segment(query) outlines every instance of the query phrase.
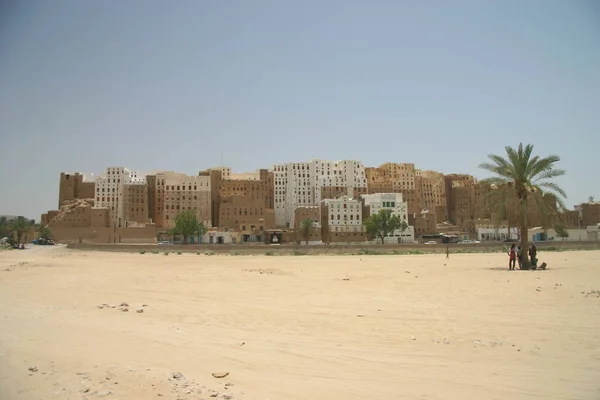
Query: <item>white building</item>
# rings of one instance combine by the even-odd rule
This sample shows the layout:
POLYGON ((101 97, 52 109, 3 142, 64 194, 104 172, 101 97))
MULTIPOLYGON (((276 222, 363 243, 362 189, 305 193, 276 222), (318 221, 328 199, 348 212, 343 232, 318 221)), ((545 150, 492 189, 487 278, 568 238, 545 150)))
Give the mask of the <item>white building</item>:
POLYGON ((99 208, 108 208, 111 213, 111 222, 118 226, 125 226, 123 193, 125 184, 133 184, 146 185, 145 176, 136 171, 132 171, 124 167, 108 167, 105 173, 97 177, 95 186, 96 194, 94 207, 99 208))
MULTIPOLYGON (((477 239, 481 241, 501 241, 509 239, 509 233, 507 227, 479 226, 477 226, 475 230, 477 239)), ((510 233, 510 239, 516 240, 519 236, 519 229, 513 226, 510 233)))
MULTIPOLYGON (((361 195, 361 197, 365 206, 369 206, 371 215, 377 214, 381 209, 388 209, 392 210, 392 214, 397 216, 408 225, 408 205, 403 200, 402 193, 379 193, 375 194, 361 195)), ((414 227, 409 225, 405 231, 397 230, 389 234, 384 240, 385 243, 414 243, 414 227)))
POLYGON ((346 160, 339 161, 312 160, 308 162, 302 162, 279 164, 273 165, 275 197, 274 201, 276 225, 280 227, 293 227, 295 209, 302 206, 320 206, 323 195, 323 188, 338 188, 347 196, 354 197, 354 190, 361 187, 366 194, 366 181, 364 165, 357 161, 346 160))
POLYGON ((345 195, 335 199, 326 199, 321 202, 321 210, 322 214, 321 219, 323 222, 323 241, 329 243, 333 242, 354 243, 364 243, 366 237, 365 234, 366 229, 363 224, 362 213, 362 204, 359 200, 355 200, 345 195))

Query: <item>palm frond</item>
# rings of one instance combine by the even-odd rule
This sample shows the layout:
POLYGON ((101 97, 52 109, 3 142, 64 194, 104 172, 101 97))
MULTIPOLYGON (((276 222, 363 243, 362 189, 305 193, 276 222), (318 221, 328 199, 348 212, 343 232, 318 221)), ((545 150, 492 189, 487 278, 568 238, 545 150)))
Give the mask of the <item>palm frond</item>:
POLYGON ((536 183, 541 181, 558 177, 566 175, 566 171, 561 169, 547 169, 538 174, 533 180, 532 183, 536 183))
POLYGON ((538 187, 543 190, 546 189, 550 192, 552 192, 561 196, 561 197, 566 199, 567 197, 566 193, 560 186, 553 182, 552 182, 547 181, 536 184, 536 187, 538 187))
POLYGON ((512 181, 508 178, 499 176, 494 176, 496 177, 492 177, 484 179, 479 182, 482 184, 493 185, 498 187, 501 186, 509 184, 512 181))
POLYGON ((537 190, 529 193, 528 197, 533 200, 533 205, 534 209, 530 211, 536 211, 542 222, 542 224, 546 229, 552 225, 551 222, 552 214, 556 212, 555 208, 551 206, 547 203, 542 190, 537 190))
POLYGON ((536 180, 536 177, 545 172, 553 169, 553 165, 559 161, 560 161, 560 157, 552 155, 554 156, 544 157, 546 158, 537 159, 535 163, 532 163, 529 167, 527 171, 527 176, 530 181, 536 180))

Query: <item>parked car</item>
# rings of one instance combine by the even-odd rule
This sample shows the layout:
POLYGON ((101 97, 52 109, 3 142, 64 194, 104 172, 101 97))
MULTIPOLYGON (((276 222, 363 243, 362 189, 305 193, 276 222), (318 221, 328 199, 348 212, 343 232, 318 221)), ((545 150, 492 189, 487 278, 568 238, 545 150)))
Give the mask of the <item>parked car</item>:
POLYGON ((424 244, 429 245, 439 244, 435 241, 427 241, 429 242, 425 242, 424 244))
POLYGON ((161 241, 157 243, 159 244, 157 245, 170 245, 173 243, 169 241, 161 241))
POLYGON ((33 240, 32 243, 36 245, 55 245, 55 244, 51 239, 47 239, 42 237, 33 240))

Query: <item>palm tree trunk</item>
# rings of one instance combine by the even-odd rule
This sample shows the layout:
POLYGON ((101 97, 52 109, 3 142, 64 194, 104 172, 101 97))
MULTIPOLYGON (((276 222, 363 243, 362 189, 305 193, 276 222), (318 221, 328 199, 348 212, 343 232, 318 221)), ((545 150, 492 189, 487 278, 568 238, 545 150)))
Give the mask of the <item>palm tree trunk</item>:
POLYGON ((531 265, 530 261, 528 257, 528 238, 527 215, 527 199, 526 195, 521 198, 521 222, 520 226, 521 236, 520 240, 522 253, 521 258, 521 269, 530 269, 531 265))

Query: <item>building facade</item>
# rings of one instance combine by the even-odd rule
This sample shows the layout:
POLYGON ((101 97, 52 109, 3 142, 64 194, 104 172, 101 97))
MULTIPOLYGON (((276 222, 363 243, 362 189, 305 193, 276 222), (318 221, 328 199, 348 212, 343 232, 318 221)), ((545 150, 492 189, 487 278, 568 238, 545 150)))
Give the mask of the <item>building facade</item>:
MULTIPOLYGON (((219 228, 238 229, 244 226, 255 226, 256 230, 261 225, 265 229, 274 228, 274 180, 273 173, 263 168, 253 173, 232 173, 230 167, 216 167, 204 171, 200 171, 199 175, 209 178, 211 189, 212 218, 214 226, 219 228)), ((242 241, 249 235, 253 235, 253 232, 243 232, 242 241)))
MULTIPOLYGON (((96 178, 95 187, 95 207, 100 208, 105 208, 109 210, 112 223, 119 227, 124 227, 130 223, 134 224, 146 221, 127 221, 125 209, 129 207, 128 201, 134 198, 138 198, 132 193, 137 193, 137 190, 128 191, 128 195, 125 197, 125 189, 126 185, 133 186, 137 185, 142 186, 146 185, 145 177, 140 174, 136 171, 132 171, 124 167, 108 167, 105 173, 96 178)), ((141 214, 144 212, 138 211, 126 213, 131 216, 141 214)), ((137 209, 140 210, 139 203, 134 203, 138 205, 137 209)), ((147 203, 143 208, 147 211, 147 203)), ((136 217, 139 220, 143 219, 144 215, 140 218, 136 217)), ((144 203, 148 202, 144 199, 144 203)))
POLYGON ((600 223, 600 202, 589 202, 581 204, 579 207, 581 214, 581 226, 592 226, 600 223))
POLYGON ((446 190, 446 183, 443 174, 435 171, 425 171, 417 170, 415 172, 417 184, 421 191, 421 208, 436 213, 436 219, 438 223, 448 221, 446 190))
POLYGON ((320 206, 322 199, 333 198, 343 195, 356 199, 359 195, 367 193, 367 184, 364 165, 358 161, 350 160, 336 161, 312 160, 308 162, 277 164, 271 168, 274 175, 274 199, 276 225, 281 228, 290 228, 294 226, 295 210, 299 207, 320 206))
POLYGON ((413 163, 405 163, 401 164, 395 163, 386 163, 376 167, 369 167, 365 168, 365 172, 367 180, 368 194, 385 193, 401 193, 404 199, 407 203, 409 214, 420 214, 423 209, 422 204, 422 191, 420 185, 420 180, 416 178, 418 171, 413 163))
POLYGON ((61 173, 59 183, 59 192, 58 209, 67 201, 78 199, 95 199, 95 182, 85 175, 80 173, 61 173))
POLYGON ((322 243, 322 230, 320 216, 320 206, 308 206, 304 207, 300 207, 295 210, 294 228, 296 236, 296 243, 306 243, 308 240, 308 244, 318 244, 322 243), (311 219, 313 222, 313 228, 307 238, 302 234, 301 229, 302 221, 306 219, 311 219))
POLYGON ((408 205, 403 200, 401 193, 380 193, 376 194, 361 195, 364 212, 363 217, 375 215, 381 210, 387 209, 391 210, 392 214, 399 217, 402 222, 406 223, 406 230, 398 229, 388 235, 384 240, 385 243, 413 243, 415 238, 414 233, 414 226, 409 226, 408 213, 408 205))
POLYGON ((152 206, 149 213, 151 219, 158 228, 168 229, 173 227, 175 216, 183 211, 190 210, 194 212, 198 220, 208 227, 212 227, 211 214, 211 184, 210 177, 204 176, 189 175, 168 171, 164 171, 145 177, 149 184, 148 204, 152 206))
POLYGON ((336 199, 326 199, 321 202, 321 214, 322 236, 323 242, 328 243, 364 243, 366 240, 366 231, 363 224, 362 211, 362 202, 347 196, 343 196, 336 199))

